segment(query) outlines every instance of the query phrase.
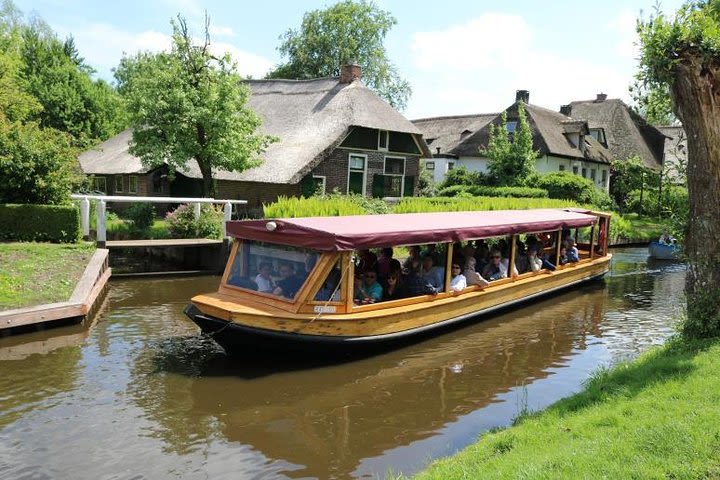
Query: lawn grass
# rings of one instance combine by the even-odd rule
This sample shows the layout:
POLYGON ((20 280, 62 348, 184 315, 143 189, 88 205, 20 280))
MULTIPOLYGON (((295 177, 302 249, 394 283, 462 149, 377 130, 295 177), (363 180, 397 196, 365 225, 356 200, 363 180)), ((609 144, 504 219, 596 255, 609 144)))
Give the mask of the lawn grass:
POLYGON ((630 222, 633 234, 631 239, 636 242, 640 242, 656 240, 660 237, 665 230, 669 230, 669 226, 662 219, 658 218, 643 216, 633 213, 623 215, 623 217, 630 222))
POLYGON ((676 339, 643 355, 638 359, 595 374, 580 393, 558 402, 544 411, 522 417, 512 427, 482 435, 476 443, 454 456, 434 462, 424 471, 417 475, 418 479, 498 478, 531 479, 581 478, 585 479, 720 478, 720 342, 689 343, 676 339))
POLYGON ((0 310, 5 310, 48 303, 67 301, 70 297, 90 258, 96 249, 93 243, 67 244, 35 243, 0 243, 0 310))

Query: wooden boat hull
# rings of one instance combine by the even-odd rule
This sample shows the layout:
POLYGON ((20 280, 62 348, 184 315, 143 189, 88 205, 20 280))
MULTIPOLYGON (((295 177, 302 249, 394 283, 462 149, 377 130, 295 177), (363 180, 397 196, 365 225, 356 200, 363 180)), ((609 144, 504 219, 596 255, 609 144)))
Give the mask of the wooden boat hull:
POLYGON ((654 241, 649 244, 648 248, 649 256, 656 259, 663 260, 677 260, 677 247, 670 245, 662 244, 658 242, 654 241))
POLYGON ((203 297, 196 297, 184 312, 201 328, 204 333, 209 335, 228 352, 263 349, 281 350, 298 349, 306 352, 334 350, 341 351, 375 348, 390 348, 420 339, 424 335, 454 326, 505 308, 512 307, 549 294, 600 278, 608 271, 609 256, 586 264, 518 280, 501 286, 399 308, 333 316, 329 315, 319 319, 309 315, 286 318, 271 316, 264 318, 241 312, 234 313, 223 310, 223 304, 203 297))

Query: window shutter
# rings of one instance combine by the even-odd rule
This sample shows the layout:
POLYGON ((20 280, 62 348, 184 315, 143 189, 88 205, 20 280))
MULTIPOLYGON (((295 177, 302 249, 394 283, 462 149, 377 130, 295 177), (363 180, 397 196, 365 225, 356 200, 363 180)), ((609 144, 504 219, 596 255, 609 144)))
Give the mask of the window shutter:
POLYGON ((404 187, 403 196, 414 196, 415 176, 405 176, 404 179, 404 187))
POLYGON ((373 178, 372 191, 372 196, 378 198, 384 197, 385 190, 384 186, 385 182, 385 175, 381 174, 374 174, 373 178))

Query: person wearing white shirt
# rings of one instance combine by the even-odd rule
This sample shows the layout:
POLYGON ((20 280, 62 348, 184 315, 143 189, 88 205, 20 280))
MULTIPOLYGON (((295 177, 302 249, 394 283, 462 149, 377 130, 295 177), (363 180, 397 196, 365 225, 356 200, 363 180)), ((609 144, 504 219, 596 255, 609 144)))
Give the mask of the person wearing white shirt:
POLYGON ((461 266, 457 263, 453 263, 451 269, 451 276, 450 289, 455 292, 459 292, 467 287, 467 282, 465 276, 460 272, 462 271, 461 266))
POLYGON ((267 293, 272 293, 276 286, 271 276, 272 265, 268 262, 261 262, 258 268, 259 273, 254 280, 258 287, 258 292, 267 293))

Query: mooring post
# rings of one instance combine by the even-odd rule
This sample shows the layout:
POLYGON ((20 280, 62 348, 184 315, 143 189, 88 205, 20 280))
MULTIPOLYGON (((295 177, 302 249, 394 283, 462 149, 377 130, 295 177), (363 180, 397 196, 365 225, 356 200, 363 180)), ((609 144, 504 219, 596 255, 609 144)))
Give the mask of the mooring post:
POLYGON ((82 229, 83 240, 89 240, 90 228, 89 216, 90 214, 90 203, 88 197, 83 197, 80 202, 81 223, 82 229))
POLYGON ((231 222, 232 214, 232 206, 230 202, 226 202, 224 206, 224 236, 227 240, 229 237, 227 233, 227 225, 230 220, 231 222))
POLYGON ((106 202, 103 200, 98 200, 96 205, 97 215, 97 237, 96 241, 98 248, 105 248, 106 244, 106 202))

